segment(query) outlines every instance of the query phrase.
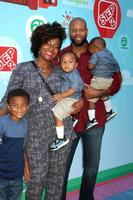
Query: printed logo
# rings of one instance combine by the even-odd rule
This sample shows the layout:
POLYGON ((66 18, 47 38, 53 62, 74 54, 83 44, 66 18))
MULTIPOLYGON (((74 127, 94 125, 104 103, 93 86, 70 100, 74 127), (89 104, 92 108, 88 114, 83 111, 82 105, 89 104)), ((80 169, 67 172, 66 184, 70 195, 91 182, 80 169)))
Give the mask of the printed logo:
POLYGON ((104 37, 109 37, 109 38, 113 37, 114 34, 118 28, 120 23, 121 15, 120 8, 117 0, 100 0, 96 0, 94 6, 94 15, 95 21, 101 36, 104 37))
POLYGON ((0 49, 0 71, 12 71, 14 69, 17 62, 17 52, 16 48, 12 47, 5 47, 1 46, 0 49))
POLYGON ((98 8, 98 23, 100 27, 104 27, 110 29, 115 29, 117 25, 117 21, 118 11, 117 7, 115 3, 111 3, 106 1, 100 3, 99 1, 98 8))
POLYGON ((91 2, 88 1, 90 0, 62 0, 63 4, 72 6, 77 7, 88 9, 92 9, 93 7, 91 2))
POLYGON ((26 35, 28 40, 30 40, 31 35, 34 29, 38 26, 43 25, 41 24, 46 24, 47 22, 47 21, 43 16, 39 15, 35 15, 31 16, 27 21, 26 26, 26 35))
POLYGON ((57 6, 57 0, 28 0, 30 1, 24 0, 0 0, 1 1, 5 2, 18 4, 21 5, 27 6, 31 9, 36 10, 38 9, 38 6, 42 8, 48 8, 50 6, 57 6))
POLYGON ((127 37, 122 37, 121 40, 121 48, 123 49, 127 49, 128 47, 128 41, 127 37))
POLYGON ((39 0, 39 7, 44 8, 48 8, 50 6, 57 6, 57 0, 39 0))
POLYGON ((69 23, 74 17, 71 16, 71 10, 69 13, 66 11, 65 10, 65 14, 62 15, 64 19, 63 23, 62 24, 63 27, 68 27, 69 25, 69 23))

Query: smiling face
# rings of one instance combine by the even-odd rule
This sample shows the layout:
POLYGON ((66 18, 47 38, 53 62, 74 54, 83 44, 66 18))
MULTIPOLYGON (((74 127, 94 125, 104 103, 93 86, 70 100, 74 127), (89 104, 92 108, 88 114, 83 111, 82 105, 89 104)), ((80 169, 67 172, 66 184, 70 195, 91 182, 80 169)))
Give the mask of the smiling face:
POLYGON ((59 42, 61 41, 57 38, 49 40, 48 41, 48 42, 42 45, 39 51, 39 58, 40 58, 46 61, 50 61, 50 62, 57 56, 60 49, 61 42, 59 42))
POLYGON ((8 108, 11 118, 15 121, 20 121, 24 116, 27 112, 29 107, 28 100, 26 97, 22 96, 15 96, 11 98, 9 104, 8 103, 8 108))
POLYGON ((62 55, 60 63, 60 67, 61 65, 62 70, 68 73, 72 72, 77 66, 77 61, 76 57, 73 53, 69 52, 67 53, 66 53, 63 55, 62 55))
POLYGON ((88 32, 85 21, 80 19, 74 19, 76 20, 72 20, 72 22, 70 24, 70 28, 69 30, 70 34, 70 38, 72 42, 75 46, 82 46, 86 41, 88 32))

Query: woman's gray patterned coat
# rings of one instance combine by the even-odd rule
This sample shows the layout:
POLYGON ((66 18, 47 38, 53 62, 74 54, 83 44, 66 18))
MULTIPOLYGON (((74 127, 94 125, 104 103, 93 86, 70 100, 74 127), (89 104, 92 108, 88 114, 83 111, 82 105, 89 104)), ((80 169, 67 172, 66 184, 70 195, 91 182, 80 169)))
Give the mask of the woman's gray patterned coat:
MULTIPOLYGON (((22 88, 29 92, 30 96, 30 106, 28 114, 29 128, 26 141, 26 149, 30 164, 31 183, 38 183, 34 188, 33 186, 34 184, 29 185, 28 190, 34 190, 34 196, 29 198, 27 193, 27 199, 33 200, 40 200, 40 197, 36 195, 37 191, 41 191, 42 187, 47 188, 45 200, 60 200, 61 196, 62 187, 65 170, 66 161, 68 157, 71 146, 71 142, 76 137, 72 130, 72 126, 70 118, 67 118, 64 123, 65 125, 65 133, 67 137, 70 141, 69 144, 57 151, 51 152, 49 148, 56 136, 55 127, 53 116, 51 110, 53 103, 51 99, 51 96, 47 90, 44 83, 39 75, 41 72, 38 68, 38 72, 34 66, 31 62, 25 62, 23 63, 17 64, 15 69, 12 73, 6 92, 0 104, 1 109, 6 109, 6 97, 8 92, 13 89, 18 88, 22 88)), ((60 71, 56 66, 52 73, 46 80, 52 89, 55 93, 59 92, 60 88, 60 80, 59 75, 60 71)))

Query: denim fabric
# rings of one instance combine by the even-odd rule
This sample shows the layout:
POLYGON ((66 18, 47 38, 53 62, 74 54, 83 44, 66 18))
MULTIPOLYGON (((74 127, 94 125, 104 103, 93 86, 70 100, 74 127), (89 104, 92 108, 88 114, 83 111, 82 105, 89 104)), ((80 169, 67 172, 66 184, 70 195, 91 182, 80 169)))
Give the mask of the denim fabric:
POLYGON ((105 48, 101 51, 99 51, 93 54, 90 59, 89 62, 90 63, 94 64, 96 66, 91 70, 93 75, 97 77, 110 78, 112 78, 114 72, 118 72, 120 71, 120 67, 117 61, 114 57, 112 53, 106 48, 105 48))
POLYGON ((71 165, 74 155, 76 148, 80 139, 81 139, 83 148, 83 171, 80 190, 79 200, 94 200, 94 198, 93 194, 97 175, 99 166, 101 149, 102 139, 104 131, 104 126, 102 127, 98 127, 90 129, 85 132, 81 133, 73 142, 73 144, 71 150, 70 156, 67 163, 66 170, 66 175, 64 185, 62 192, 62 196, 61 200, 66 200, 66 195, 67 181, 71 165))
POLYGON ((21 200, 21 198, 23 187, 23 181, 21 180, 8 180, 0 179, 0 200, 21 200))

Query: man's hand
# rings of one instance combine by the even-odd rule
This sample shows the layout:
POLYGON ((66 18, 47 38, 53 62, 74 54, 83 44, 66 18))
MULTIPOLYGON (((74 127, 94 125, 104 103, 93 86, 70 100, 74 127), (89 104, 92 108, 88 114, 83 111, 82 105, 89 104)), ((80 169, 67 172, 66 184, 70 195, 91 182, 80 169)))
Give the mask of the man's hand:
POLYGON ((83 100, 78 100, 80 101, 76 102, 72 105, 72 110, 73 110, 71 114, 75 114, 74 115, 81 111, 82 108, 84 103, 83 100))
POLYGON ((84 84, 84 94, 87 100, 88 99, 97 98, 101 97, 101 90, 97 90, 93 88, 89 85, 88 84, 84 84))

